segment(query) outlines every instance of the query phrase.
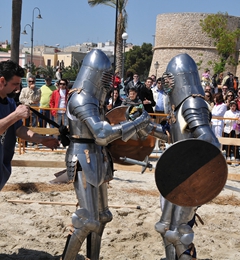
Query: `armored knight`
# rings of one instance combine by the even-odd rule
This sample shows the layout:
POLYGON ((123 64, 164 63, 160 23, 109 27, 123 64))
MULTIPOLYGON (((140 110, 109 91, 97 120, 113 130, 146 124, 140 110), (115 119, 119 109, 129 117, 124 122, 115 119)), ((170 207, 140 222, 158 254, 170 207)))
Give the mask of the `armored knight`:
MULTIPOLYGON (((211 115, 207 104, 204 99, 204 92, 200 80, 197 67, 193 59, 188 54, 179 54, 170 61, 167 67, 166 71, 163 75, 164 92, 168 95, 172 109, 170 113, 171 135, 173 143, 182 140, 195 138, 209 142, 215 147, 220 147, 219 143, 211 129, 209 124, 211 115)), ((163 239, 165 247, 166 257, 169 260, 189 260, 196 259, 196 251, 192 242, 193 242, 194 234, 192 228, 194 221, 196 209, 198 207, 191 207, 179 206, 174 204, 161 196, 161 201, 162 215, 159 222, 156 223, 155 227, 156 231, 160 233, 163 239)), ((176 167, 176 177, 178 170, 176 167)), ((164 171, 164 169, 159 169, 159 171, 164 171)))
POLYGON ((119 138, 125 141, 129 140, 132 136, 149 124, 150 118, 146 111, 142 111, 141 115, 133 121, 125 121, 113 126, 104 120, 104 104, 106 95, 111 86, 112 79, 111 64, 108 58, 102 51, 95 49, 88 53, 84 59, 80 70, 69 97, 67 107, 67 115, 69 119, 69 130, 70 144, 67 150, 66 159, 68 179, 73 182, 80 208, 76 210, 72 217, 72 222, 74 229, 73 233, 68 238, 63 254, 63 260, 71 260, 75 259, 79 251, 84 240, 87 238, 87 257, 92 260, 99 259, 101 239, 105 225, 112 220, 112 215, 108 208, 107 189, 107 182, 111 180, 113 175, 113 165, 111 157, 106 148, 109 143, 119 138))

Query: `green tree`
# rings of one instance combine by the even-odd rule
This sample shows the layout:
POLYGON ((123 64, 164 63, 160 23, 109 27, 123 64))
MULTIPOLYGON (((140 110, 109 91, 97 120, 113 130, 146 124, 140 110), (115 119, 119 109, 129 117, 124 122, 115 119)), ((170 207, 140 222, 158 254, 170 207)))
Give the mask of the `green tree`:
MULTIPOLYGON (((39 71, 40 72, 42 68, 43 67, 39 68, 38 68, 34 65, 36 64, 33 64, 31 70, 32 68, 32 74, 35 75, 36 75, 36 72, 39 71)), ((26 78, 27 70, 28 68, 29 70, 29 65, 27 64, 24 65, 25 69, 25 76, 26 78)))
POLYGON ((152 44, 150 43, 143 43, 142 46, 133 46, 133 47, 130 51, 125 53, 125 71, 131 71, 134 73, 138 73, 139 76, 141 81, 145 80, 148 77, 153 55, 152 50, 152 44))
POLYGON ((54 70, 53 66, 41 67, 36 68, 36 67, 33 63, 32 68, 32 73, 35 74, 36 74, 36 71, 40 72, 39 73, 44 75, 45 76, 51 76, 54 80, 55 74, 55 68, 54 70))
POLYGON ((127 16, 126 7, 128 0, 92 0, 88 0, 89 5, 91 6, 95 6, 99 4, 102 4, 110 6, 116 9, 117 3, 117 1, 118 1, 118 8, 117 27, 117 31, 116 54, 116 69, 118 69, 120 73, 121 76, 122 72, 122 65, 123 59, 122 61, 123 44, 122 35, 125 31, 127 27, 127 16))
POLYGON ((220 62, 214 62, 214 72, 219 73, 224 71, 226 64, 236 65, 236 55, 238 51, 237 48, 237 42, 239 38, 240 34, 240 29, 230 30, 228 22, 228 13, 223 13, 219 12, 215 14, 208 15, 205 19, 200 21, 200 25, 202 29, 208 36, 214 40, 214 46, 216 46, 217 51, 220 57, 220 62))
POLYGON ((80 68, 77 67, 79 66, 69 66, 63 69, 63 78, 65 78, 72 81, 75 81, 78 74, 80 68))
POLYGON ((20 31, 21 25, 20 27, 21 20, 22 4, 22 0, 12 0, 12 17, 11 36, 11 60, 15 61, 15 62, 19 63, 19 54, 20 36, 20 31))

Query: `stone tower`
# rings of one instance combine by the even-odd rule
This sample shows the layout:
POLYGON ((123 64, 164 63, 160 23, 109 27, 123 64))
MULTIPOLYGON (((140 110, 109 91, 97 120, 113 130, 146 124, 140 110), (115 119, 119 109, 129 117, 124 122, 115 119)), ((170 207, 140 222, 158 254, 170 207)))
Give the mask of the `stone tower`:
MULTIPOLYGON (((204 13, 167 13, 157 15, 155 38, 155 45, 153 48, 153 58, 150 70, 148 75, 156 74, 156 70, 153 65, 156 61, 160 64, 157 73, 157 77, 161 77, 168 63, 175 55, 182 53, 187 53, 194 59, 198 66, 200 76, 206 68, 210 69, 211 75, 213 75, 213 67, 209 65, 209 61, 219 61, 219 57, 213 43, 213 40, 203 33, 200 25, 200 21, 206 18, 210 14, 204 13)), ((230 27, 234 29, 240 27, 240 17, 229 16, 228 22, 230 27)), ((240 77, 240 67, 231 66, 227 65, 225 73, 229 71, 240 77)), ((239 41, 235 48, 239 50, 240 46, 239 41)), ((236 62, 239 58, 237 52, 236 62)))

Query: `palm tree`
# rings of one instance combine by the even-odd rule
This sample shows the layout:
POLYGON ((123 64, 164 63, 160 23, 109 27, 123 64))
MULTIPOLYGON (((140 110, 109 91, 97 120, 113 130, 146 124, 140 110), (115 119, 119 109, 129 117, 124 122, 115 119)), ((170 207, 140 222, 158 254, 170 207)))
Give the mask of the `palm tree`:
POLYGON ((126 7, 128 0, 88 0, 89 5, 91 6, 95 6, 99 4, 102 4, 110 6, 114 8, 118 8, 117 17, 117 29, 115 33, 116 33, 116 43, 115 41, 116 47, 116 65, 115 63, 116 69, 118 69, 120 73, 121 76, 122 74, 122 62, 123 62, 122 58, 123 46, 122 35, 125 31, 127 27, 127 18, 126 7))
POLYGON ((12 14, 11 39, 11 60, 15 61, 15 62, 19 63, 19 53, 20 35, 20 24, 21 20, 22 4, 22 0, 12 0, 12 14))

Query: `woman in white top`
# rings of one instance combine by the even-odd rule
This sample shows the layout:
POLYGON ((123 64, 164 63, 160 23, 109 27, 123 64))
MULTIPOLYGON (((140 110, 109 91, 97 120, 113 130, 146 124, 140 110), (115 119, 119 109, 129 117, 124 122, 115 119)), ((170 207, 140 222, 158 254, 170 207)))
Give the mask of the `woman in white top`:
MULTIPOLYGON (((227 106, 224 102, 223 96, 221 93, 217 93, 214 98, 215 105, 214 106, 212 110, 212 116, 215 117, 223 117, 225 113, 227 110, 227 106)), ((212 129, 217 138, 220 137, 222 137, 223 128, 224 124, 223 125, 223 120, 219 119, 211 119, 212 129)))
MULTIPOLYGON (((229 105, 230 109, 225 112, 224 117, 225 118, 227 118, 224 121, 225 126, 224 127, 224 137, 230 137, 232 138, 239 137, 240 131, 240 111, 237 110, 237 104, 235 101, 231 101, 229 105), (238 118, 238 120, 232 120, 229 118, 238 118)), ((239 155, 239 151, 238 147, 232 146, 225 146, 224 149, 226 149, 227 160, 235 160, 235 156, 231 156, 231 153, 235 153, 236 155, 236 157, 237 161, 240 157, 239 155)))

